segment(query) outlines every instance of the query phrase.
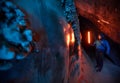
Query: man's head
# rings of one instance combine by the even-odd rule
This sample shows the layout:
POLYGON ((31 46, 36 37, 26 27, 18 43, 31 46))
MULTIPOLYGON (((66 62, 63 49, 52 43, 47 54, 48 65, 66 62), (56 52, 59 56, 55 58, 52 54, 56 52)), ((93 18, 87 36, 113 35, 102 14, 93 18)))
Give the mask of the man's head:
POLYGON ((100 40, 104 39, 104 35, 105 34, 101 33, 99 34, 98 35, 98 39, 100 40))

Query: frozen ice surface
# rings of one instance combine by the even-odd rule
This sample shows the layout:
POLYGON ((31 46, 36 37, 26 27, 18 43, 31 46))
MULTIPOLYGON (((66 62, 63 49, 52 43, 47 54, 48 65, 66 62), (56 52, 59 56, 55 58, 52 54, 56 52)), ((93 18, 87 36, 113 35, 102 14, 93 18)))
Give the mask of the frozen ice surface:
POLYGON ((10 51, 7 47, 3 45, 1 49, 0 47, 0 59, 10 60, 14 58, 15 54, 14 52, 10 51))
POLYGON ((32 39, 32 31, 28 29, 27 29, 26 30, 25 29, 23 33, 26 37, 28 42, 29 40, 31 43, 32 39))

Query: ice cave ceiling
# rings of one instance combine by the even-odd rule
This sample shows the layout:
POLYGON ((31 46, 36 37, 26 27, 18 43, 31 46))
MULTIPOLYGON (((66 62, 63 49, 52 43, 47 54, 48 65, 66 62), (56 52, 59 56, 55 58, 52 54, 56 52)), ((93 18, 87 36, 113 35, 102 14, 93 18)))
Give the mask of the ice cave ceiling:
POLYGON ((75 4, 77 8, 79 14, 84 17, 88 19, 93 22, 96 26, 110 38, 114 41, 120 44, 120 26, 119 28, 120 24, 120 4, 119 0, 103 0, 105 1, 101 0, 75 0, 75 4))

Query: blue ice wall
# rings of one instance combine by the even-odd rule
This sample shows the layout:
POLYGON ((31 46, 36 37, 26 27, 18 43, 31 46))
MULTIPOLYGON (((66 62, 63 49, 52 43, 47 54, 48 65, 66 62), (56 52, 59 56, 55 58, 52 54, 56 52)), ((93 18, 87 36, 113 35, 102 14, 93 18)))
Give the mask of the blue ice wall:
MULTIPOLYGON (((35 63, 31 64, 31 66, 36 66, 31 68, 32 73, 26 74, 30 76, 26 76, 27 81, 31 81, 31 83, 66 83, 68 78, 68 71, 69 65, 68 61, 69 61, 68 49, 67 49, 64 37, 63 29, 67 24, 67 23, 63 15, 63 11, 59 5, 59 4, 60 3, 55 0, 31 0, 27 1, 23 0, 14 0, 12 1, 25 12, 30 21, 31 28, 33 31, 33 35, 35 34, 36 39, 38 39, 37 43, 36 41, 37 49, 41 50, 40 51, 40 53, 30 55, 35 57, 31 60, 35 63), (37 32, 37 36, 36 34, 37 32)), ((23 81, 24 83, 24 80, 23 81)))

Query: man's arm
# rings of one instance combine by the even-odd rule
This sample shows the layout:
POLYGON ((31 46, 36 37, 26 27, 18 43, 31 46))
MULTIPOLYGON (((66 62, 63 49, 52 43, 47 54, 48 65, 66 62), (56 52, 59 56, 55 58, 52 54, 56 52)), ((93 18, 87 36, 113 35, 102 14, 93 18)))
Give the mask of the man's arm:
POLYGON ((94 43, 90 44, 91 46, 95 46, 96 44, 96 40, 94 43))
POLYGON ((106 43, 106 54, 109 55, 110 53, 110 46, 107 40, 106 43))

